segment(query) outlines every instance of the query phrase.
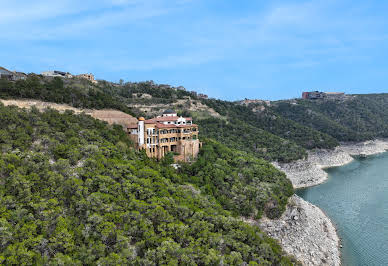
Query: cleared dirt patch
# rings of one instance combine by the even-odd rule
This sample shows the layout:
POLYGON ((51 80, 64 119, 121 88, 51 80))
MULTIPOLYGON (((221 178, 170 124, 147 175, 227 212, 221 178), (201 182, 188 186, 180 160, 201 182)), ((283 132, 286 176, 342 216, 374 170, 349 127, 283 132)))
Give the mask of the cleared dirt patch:
POLYGON ((130 125, 137 123, 137 119, 130 115, 123 112, 117 110, 105 109, 100 110, 82 109, 77 108, 64 104, 59 104, 34 100, 6 100, 0 99, 1 102, 6 106, 16 106, 20 108, 28 108, 36 107, 38 110, 43 111, 48 108, 54 109, 60 112, 63 112, 67 110, 71 110, 76 114, 84 113, 89 115, 96 119, 100 120, 105 121, 109 124, 117 124, 121 125, 125 128, 130 125))

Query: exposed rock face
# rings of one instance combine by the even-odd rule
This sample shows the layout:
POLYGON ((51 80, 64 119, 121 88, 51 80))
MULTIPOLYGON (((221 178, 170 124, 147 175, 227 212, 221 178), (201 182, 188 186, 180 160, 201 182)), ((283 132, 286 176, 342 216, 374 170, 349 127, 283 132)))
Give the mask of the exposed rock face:
POLYGON ((328 175, 323 169, 326 168, 344 165, 351 162, 354 158, 351 156, 370 155, 385 152, 388 148, 388 140, 375 140, 359 143, 349 143, 341 145, 334 150, 320 150, 309 152, 308 160, 300 160, 291 163, 281 164, 274 161, 273 165, 280 170, 286 173, 287 177, 292 181, 294 188, 299 188, 311 186, 319 184, 325 181, 328 175))
POLYGON ((294 187, 295 188, 299 188, 311 186, 319 184, 323 182, 327 179, 327 173, 323 169, 325 168, 344 165, 352 161, 353 159, 350 155, 339 148, 336 148, 334 151, 320 150, 313 152, 309 152, 307 160, 299 160, 295 162, 283 164, 273 163, 275 167, 284 172, 291 181, 294 187))
POLYGON ((270 236, 278 240, 285 251, 289 254, 294 256, 305 265, 340 265, 339 239, 336 233, 336 230, 329 218, 317 207, 305 201, 294 194, 290 199, 286 210, 283 214, 280 219, 273 220, 266 218, 261 219, 257 224, 264 231, 270 236))
POLYGON ((173 103, 167 104, 157 104, 141 103, 139 102, 135 104, 130 104, 127 106, 140 110, 148 115, 153 116, 159 115, 163 111, 167 109, 173 108, 175 110, 179 110, 183 108, 186 110, 194 112, 200 112, 207 115, 205 116, 208 117, 224 118, 212 108, 211 108, 197 100, 187 99, 176 99, 173 103))
POLYGON ((382 153, 388 150, 388 139, 377 139, 375 140, 367 141, 359 143, 344 144, 341 146, 342 150, 343 150, 353 156, 366 155, 366 156, 375 154, 382 153))

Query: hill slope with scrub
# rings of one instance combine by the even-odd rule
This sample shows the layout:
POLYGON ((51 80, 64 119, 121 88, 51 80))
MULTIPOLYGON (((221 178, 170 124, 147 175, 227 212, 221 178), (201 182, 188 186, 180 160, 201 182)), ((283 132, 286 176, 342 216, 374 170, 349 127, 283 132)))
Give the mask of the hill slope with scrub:
POLYGON ((289 196, 293 193, 291 184, 283 174, 264 161, 239 151, 239 157, 233 157, 234 151, 214 141, 205 141, 204 148, 197 163, 193 165, 183 165, 179 172, 172 168, 168 157, 160 163, 148 158, 144 153, 135 151, 126 135, 119 126, 111 126, 83 114, 75 115, 69 110, 62 114, 53 110, 41 112, 34 108, 26 110, 0 105, 0 228, 0 263, 7 265, 35 265, 39 264, 66 265, 111 265, 192 264, 209 265, 214 264, 239 265, 245 262, 254 265, 290 265, 296 263, 293 258, 285 256, 277 243, 257 228, 241 221, 240 216, 259 216, 280 217, 289 196), (228 184, 231 189, 224 188, 223 184, 228 184), (236 197, 244 192, 244 198, 236 197))
POLYGON ((105 81, 94 84, 85 80, 71 79, 49 78, 34 74, 30 74, 27 79, 15 82, 0 80, 0 99, 34 99, 62 104, 67 104, 77 108, 90 109, 116 109, 134 116, 144 116, 149 118, 159 114, 166 109, 174 108, 179 114, 192 116, 200 127, 202 137, 213 138, 229 147, 251 153, 255 156, 270 161, 288 162, 307 157, 307 150, 319 148, 332 149, 342 141, 359 141, 388 136, 388 116, 385 111, 388 106, 388 94, 350 95, 344 99, 334 100, 309 100, 299 99, 271 102, 256 101, 260 103, 244 104, 214 99, 204 99, 198 96, 196 92, 190 92, 185 90, 164 85, 158 85, 151 82, 128 83, 116 84, 105 81))

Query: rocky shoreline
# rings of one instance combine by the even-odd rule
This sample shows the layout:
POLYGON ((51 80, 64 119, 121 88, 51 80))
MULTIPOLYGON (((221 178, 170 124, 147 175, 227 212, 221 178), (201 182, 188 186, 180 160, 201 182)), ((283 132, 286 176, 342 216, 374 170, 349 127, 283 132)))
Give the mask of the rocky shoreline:
POLYGON ((305 265, 340 265, 339 239, 335 228, 330 220, 319 208, 297 196, 293 195, 290 199, 286 210, 280 218, 273 220, 264 218, 259 221, 258 226, 270 236, 278 240, 285 252, 292 255, 305 265))
MULTIPOLYGON (((340 265, 340 241, 333 224, 320 208, 295 195, 290 198, 286 211, 279 219, 273 220, 262 218, 257 224, 260 228, 273 238, 277 239, 285 251, 289 254, 294 256, 305 265, 340 265)), ((323 169, 344 165, 353 161, 355 156, 368 156, 384 152, 388 150, 388 138, 358 143, 345 143, 333 150, 318 150, 309 152, 308 159, 286 164, 273 163, 275 167, 284 172, 291 181, 295 189, 317 185, 326 181, 329 175, 323 169)))
POLYGON ((318 150, 309 152, 307 160, 300 160, 290 163, 280 163, 274 162, 273 165, 280 170, 284 172, 291 181, 295 189, 296 188, 302 188, 320 184, 327 180, 328 174, 324 169, 327 168, 345 165, 353 161, 355 156, 368 156, 384 152, 388 150, 388 139, 376 139, 378 140, 367 141, 359 143, 345 143, 333 150, 318 150))

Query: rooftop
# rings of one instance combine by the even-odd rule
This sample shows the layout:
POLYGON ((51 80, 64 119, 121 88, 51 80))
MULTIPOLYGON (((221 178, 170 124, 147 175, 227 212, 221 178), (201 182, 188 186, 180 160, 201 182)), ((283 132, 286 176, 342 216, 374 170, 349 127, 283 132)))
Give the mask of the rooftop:
POLYGON ((169 124, 165 124, 157 123, 156 126, 156 128, 182 128, 191 127, 195 127, 198 125, 194 124, 188 125, 183 125, 169 124))
POLYGON ((175 114, 176 112, 175 111, 171 109, 168 109, 164 111, 163 114, 175 114))
MULTIPOLYGON (((175 116, 169 116, 167 117, 158 117, 146 120, 145 121, 146 124, 150 124, 160 122, 175 121, 179 119, 181 117, 175 116)), ((185 118, 187 121, 191 121, 192 119, 191 117, 187 117, 185 118)))

